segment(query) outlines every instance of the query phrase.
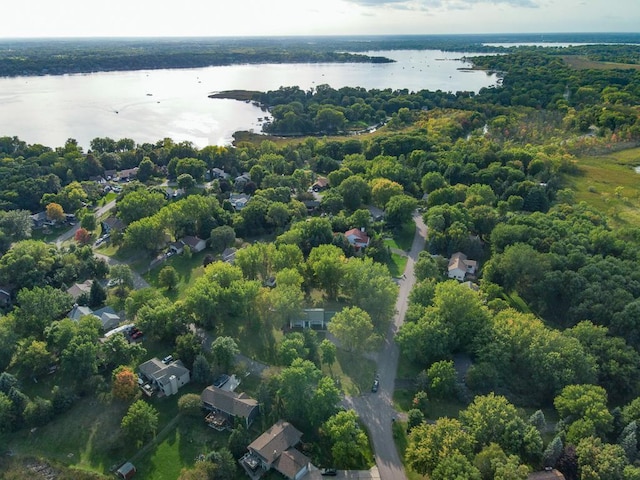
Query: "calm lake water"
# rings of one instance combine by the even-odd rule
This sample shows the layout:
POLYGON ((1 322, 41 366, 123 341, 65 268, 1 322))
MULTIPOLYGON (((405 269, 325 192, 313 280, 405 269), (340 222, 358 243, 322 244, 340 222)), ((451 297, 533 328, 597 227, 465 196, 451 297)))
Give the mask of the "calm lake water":
POLYGON ((190 141, 199 147, 230 144, 233 133, 239 130, 252 130, 258 133, 267 113, 250 104, 232 100, 210 99, 206 96, 213 92, 235 89, 267 91, 284 86, 298 86, 306 91, 322 83, 335 88, 346 86, 383 89, 474 91, 497 84, 497 77, 480 71, 468 71, 470 64, 462 60, 465 54, 428 50, 424 51, 378 51, 366 53, 393 58, 396 64, 288 64, 240 65, 186 69, 115 72, 56 76, 0 78, 0 136, 16 136, 30 144, 37 143, 52 147, 62 146, 68 138, 75 138, 83 148, 88 149, 90 140, 97 137, 132 138, 136 143, 155 142, 166 137, 179 141, 190 141))

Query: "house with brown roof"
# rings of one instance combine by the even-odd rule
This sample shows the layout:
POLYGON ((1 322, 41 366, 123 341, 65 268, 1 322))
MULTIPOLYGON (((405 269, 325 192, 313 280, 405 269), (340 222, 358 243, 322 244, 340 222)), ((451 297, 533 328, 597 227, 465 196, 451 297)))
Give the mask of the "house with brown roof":
POLYGON ((469 260, 465 254, 461 252, 455 252, 450 258, 448 266, 448 277, 457 279, 459 281, 464 281, 467 275, 475 275, 477 267, 477 261, 473 260, 469 260))
POLYGON ((302 433, 291 424, 283 420, 280 420, 261 435, 248 446, 248 453, 243 456, 240 462, 248 475, 253 479, 257 479, 273 468, 290 480, 298 480, 304 477, 312 467, 310 459, 294 448, 301 442, 302 433))
POLYGON ((313 191, 318 192, 326 189, 329 185, 327 178, 323 177, 318 177, 317 179, 311 187, 313 191))
POLYGON ((206 241, 195 236, 185 236, 180 240, 185 246, 189 246, 190 250, 194 253, 197 253, 203 250, 206 246, 206 241))
POLYGON ((135 168, 121 170, 117 173, 118 181, 123 182, 127 182, 136 177, 139 167, 133 167, 135 168))
POLYGON ((84 294, 89 294, 93 283, 93 279, 89 279, 84 282, 75 284, 68 288, 66 292, 71 295, 74 301, 77 301, 80 296, 84 294))
POLYGON ((242 393, 237 393, 214 386, 209 386, 201 393, 201 400, 204 407, 212 413, 207 416, 207 423, 213 428, 219 430, 233 427, 234 419, 239 418, 243 419, 246 427, 249 428, 259 413, 258 401, 242 393))

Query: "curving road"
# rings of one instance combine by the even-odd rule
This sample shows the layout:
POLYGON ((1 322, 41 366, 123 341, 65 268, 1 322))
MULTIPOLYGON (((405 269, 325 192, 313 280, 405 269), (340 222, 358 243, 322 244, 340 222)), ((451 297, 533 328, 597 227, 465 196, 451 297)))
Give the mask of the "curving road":
MULTIPOLYGON (((56 246, 61 249, 62 244, 67 241, 73 239, 75 232, 80 228, 79 221, 78 224, 62 234, 55 240, 56 246)), ((99 218, 116 206, 116 200, 114 199, 103 206, 97 209, 94 213, 96 220, 99 221, 99 218)))
POLYGON ((395 334, 404 321, 409 294, 415 282, 414 266, 420 252, 424 250, 427 229, 420 213, 415 212, 413 217, 416 224, 416 231, 403 277, 399 282, 399 292, 396 305, 396 313, 388 332, 382 349, 378 352, 376 362, 380 380, 378 393, 368 393, 358 397, 345 397, 343 403, 345 407, 354 409, 367 428, 374 447, 375 457, 381 480, 406 480, 404 468, 393 439, 392 428, 392 421, 398 415, 393 406, 393 394, 398 362, 399 351, 394 339, 395 334))

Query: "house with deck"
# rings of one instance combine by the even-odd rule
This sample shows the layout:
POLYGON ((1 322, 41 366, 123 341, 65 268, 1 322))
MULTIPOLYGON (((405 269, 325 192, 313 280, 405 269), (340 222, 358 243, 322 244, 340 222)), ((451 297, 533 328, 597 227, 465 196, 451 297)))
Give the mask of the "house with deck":
POLYGON ((176 394, 180 388, 190 382, 190 372, 179 359, 166 364, 154 357, 138 367, 140 377, 144 380, 150 383, 152 387, 168 396, 176 394))
POLYGON ((256 480, 272 469, 277 471, 290 480, 299 480, 305 477, 310 470, 315 468, 308 457, 295 448, 301 441, 302 433, 291 424, 283 420, 279 420, 247 447, 248 451, 240 460, 241 465, 250 478, 256 480))
POLYGON ((201 394, 202 406, 210 412, 206 418, 207 424, 212 428, 219 430, 229 429, 233 428, 235 419, 241 419, 248 429, 259 414, 259 408, 257 400, 250 397, 243 393, 238 393, 214 386, 209 386, 201 394))

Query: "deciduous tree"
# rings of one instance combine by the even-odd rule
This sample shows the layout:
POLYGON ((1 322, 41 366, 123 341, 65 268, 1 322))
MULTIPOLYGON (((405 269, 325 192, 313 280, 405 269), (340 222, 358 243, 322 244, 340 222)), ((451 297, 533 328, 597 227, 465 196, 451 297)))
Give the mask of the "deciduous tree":
POLYGON ((112 392, 114 397, 118 399, 127 401, 133 399, 138 391, 137 376, 130 367, 124 366, 120 366, 114 370, 112 378, 112 392))
POLYGON ((156 432, 158 424, 158 412, 154 407, 143 400, 136 400, 129 408, 121 423, 121 427, 126 437, 134 444, 139 447, 147 440, 153 437, 156 432))
POLYGON ((348 469, 356 467, 360 465, 366 461, 368 452, 368 440, 365 432, 360 428, 355 410, 347 410, 339 412, 331 417, 323 425, 321 431, 331 444, 331 452, 334 464, 338 467, 348 469))
POLYGON ((328 326, 329 332, 334 335, 346 350, 358 352, 367 351, 376 340, 376 336, 374 332, 374 326, 368 313, 357 307, 348 307, 335 314, 328 326))

